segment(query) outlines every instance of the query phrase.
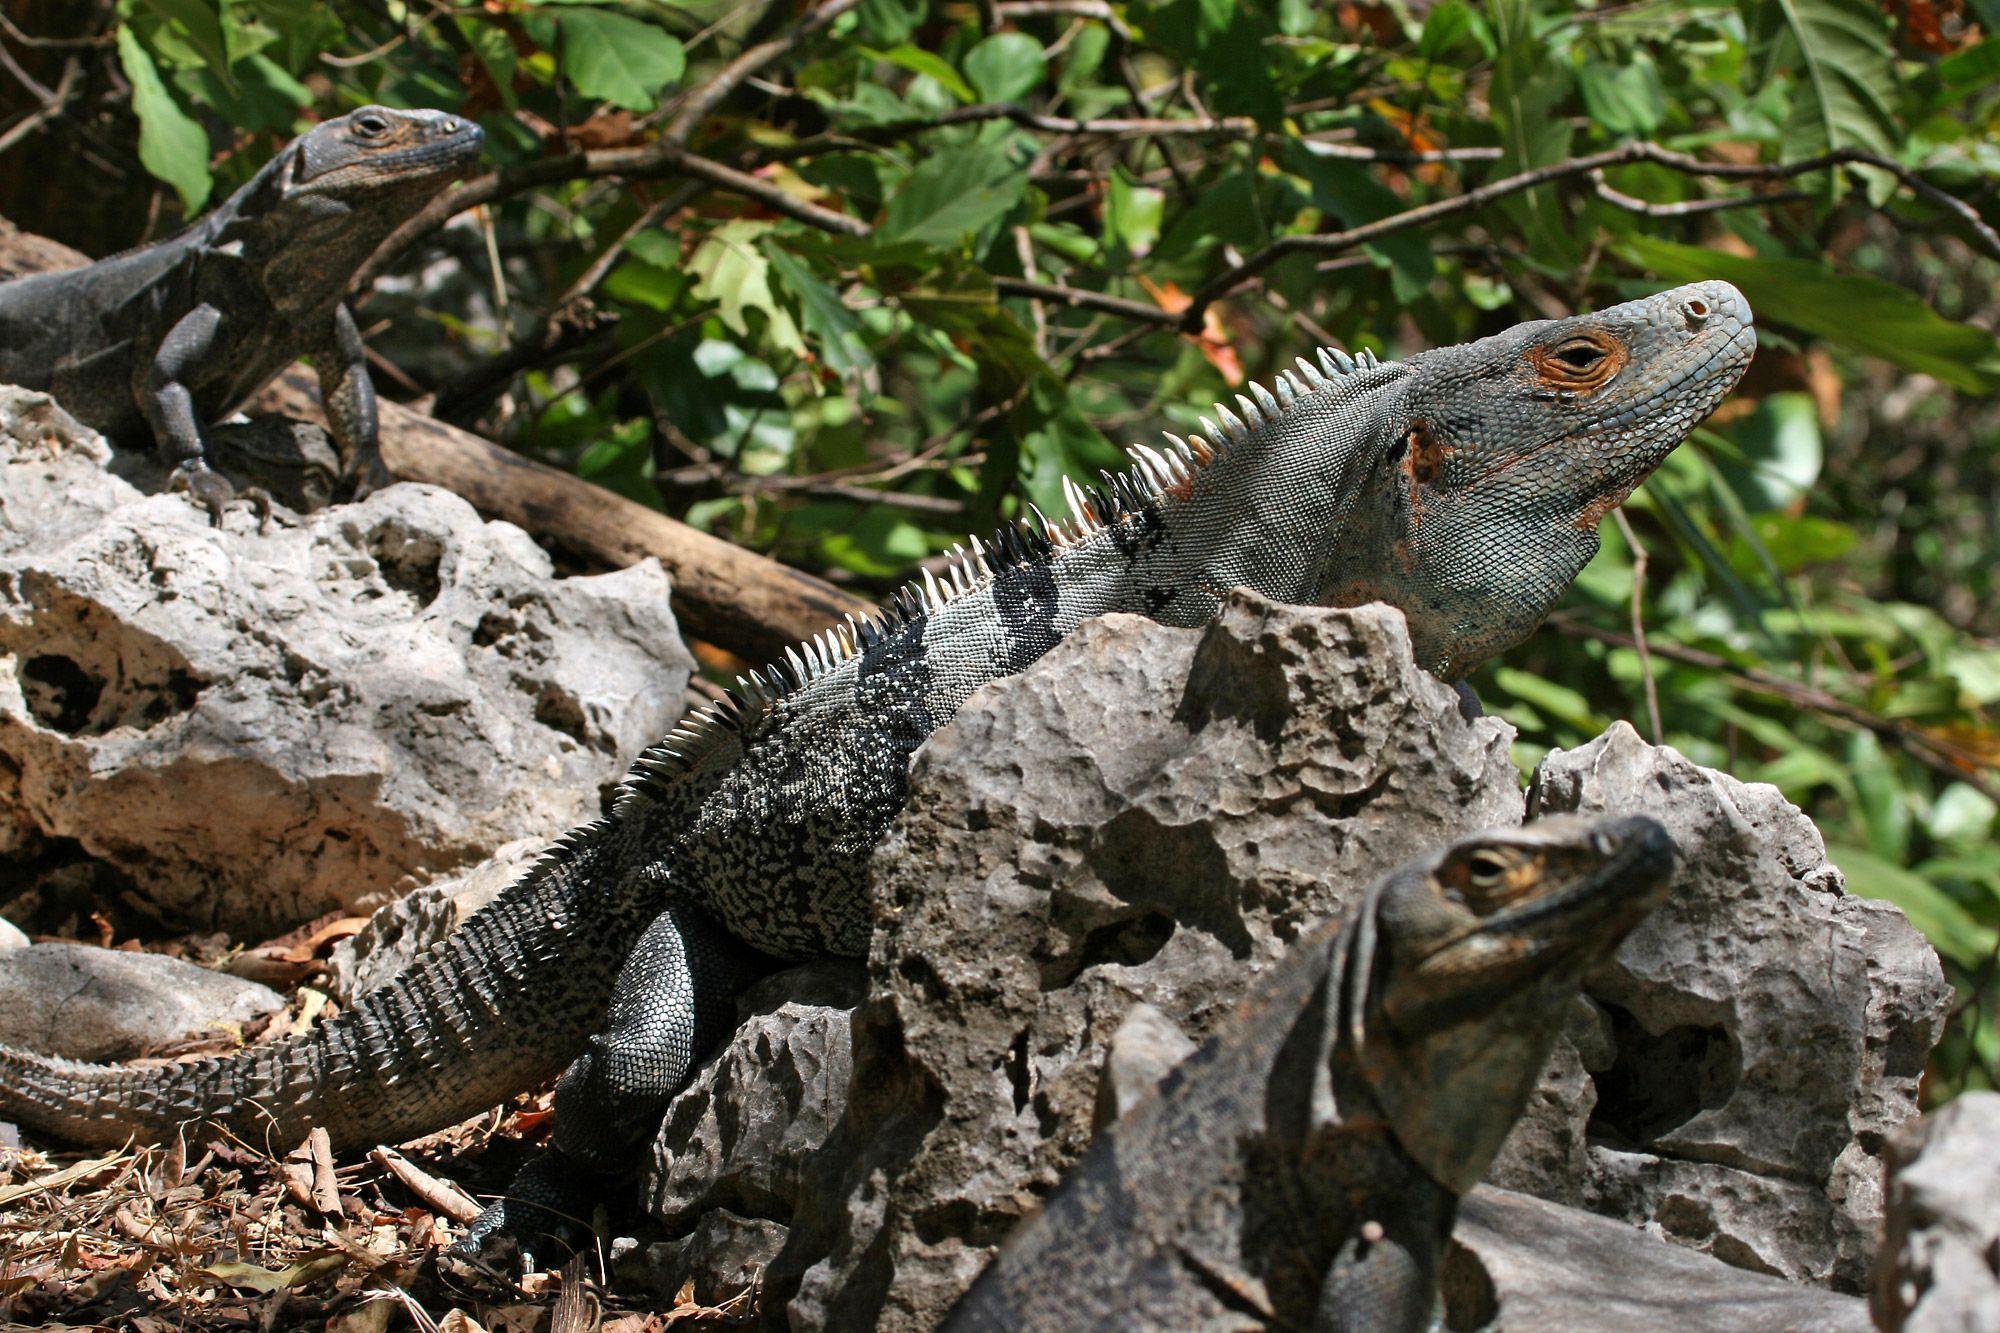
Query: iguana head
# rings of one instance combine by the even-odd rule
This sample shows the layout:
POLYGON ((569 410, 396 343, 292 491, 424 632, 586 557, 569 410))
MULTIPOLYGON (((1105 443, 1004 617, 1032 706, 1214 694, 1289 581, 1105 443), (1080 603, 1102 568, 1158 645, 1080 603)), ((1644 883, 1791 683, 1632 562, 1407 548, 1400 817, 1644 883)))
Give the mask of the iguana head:
POLYGON ((467 118, 435 110, 402 110, 369 105, 317 125, 295 141, 285 154, 291 158, 284 180, 284 195, 292 200, 320 197, 356 199, 382 192, 414 193, 427 198, 479 157, 485 135, 479 126, 467 118))
POLYGON ((1329 560, 1318 601, 1338 606, 1382 599, 1405 611, 1419 660, 1445 678, 1457 678, 1532 632, 1599 547, 1598 523, 1654 470, 1735 385, 1755 351, 1750 305, 1732 284, 1712 280, 1685 286, 1593 314, 1526 324, 1469 344, 1422 353, 1380 372, 1378 429, 1351 466, 1358 498, 1329 560))
POLYGON ((1519 1114, 1573 1005, 1582 974, 1609 957, 1626 935, 1665 897, 1676 846, 1661 824, 1647 817, 1563 818, 1470 836, 1374 885, 1346 940, 1341 1048, 1357 1063, 1404 1149, 1441 1183, 1461 1194, 1479 1181, 1519 1114))

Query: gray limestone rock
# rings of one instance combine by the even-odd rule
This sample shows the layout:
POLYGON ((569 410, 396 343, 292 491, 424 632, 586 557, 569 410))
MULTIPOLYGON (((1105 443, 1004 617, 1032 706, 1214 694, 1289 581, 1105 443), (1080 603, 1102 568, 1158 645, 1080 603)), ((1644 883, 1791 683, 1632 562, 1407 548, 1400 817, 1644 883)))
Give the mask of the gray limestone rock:
MULTIPOLYGON (((677 1239, 655 1272, 728 1290, 744 1254, 774 1252, 754 1302, 760 1320, 796 1328, 933 1327, 1017 1221, 1034 1210, 1109 1111, 1127 1106, 1299 936, 1383 870, 1471 829, 1520 822, 1524 808, 1504 722, 1464 716, 1456 694, 1413 666, 1400 617, 1382 608, 1301 610, 1237 595, 1207 630, 1175 630, 1126 616, 1090 623, 1029 672, 981 691, 917 756, 909 803, 873 861, 876 930, 859 1005, 811 989, 806 969, 777 975, 754 994, 750 1023, 673 1103, 648 1182, 653 1209, 677 1239)), ((1948 998, 1934 954, 1894 908, 1846 895, 1811 825, 1775 793, 1706 771, 1618 726, 1594 744, 1548 759, 1531 796, 1536 809, 1647 812, 1669 824, 1686 856, 1671 902, 1591 979, 1503 1163, 1505 1182, 1610 1216, 1564 1253, 1584 1272, 1640 1254, 1747 1319, 1811 1310, 1852 1326, 1859 1303, 1740 1270, 1859 1289, 1881 1190, 1870 1183, 1881 1136, 1914 1113, 1915 1084, 1948 998)), ((1569 1300, 1545 1268, 1516 1303, 1569 1300)), ((1690 1302, 1669 1283, 1632 1299, 1690 1302)))
POLYGON ((105 949, 65 942, 50 942, 0 952, 0 1042, 77 1060, 104 1061, 129 1058, 205 1032, 231 1028, 284 1007, 284 999, 266 986, 210 970, 167 955, 105 949))
MULTIPOLYGON (((862 967, 853 960, 824 960, 789 969, 752 986, 740 1000, 741 1025, 721 1054, 705 1063, 690 1086, 674 1099, 641 1182, 648 1210, 671 1231, 698 1231, 704 1212, 722 1202, 737 1215, 781 1226, 789 1223, 801 1193, 801 1178, 831 1136, 849 1101, 852 1067, 849 1049, 850 1013, 866 989, 862 967)), ((703 1289, 726 1276, 694 1265, 686 1272, 703 1289)))
POLYGON ((72 839, 88 854, 129 873, 158 909, 189 924, 270 933, 328 910, 369 911, 429 877, 475 863, 514 838, 551 835, 591 818, 632 755, 676 720, 691 660, 676 633, 665 576, 653 561, 599 577, 554 578, 549 558, 517 527, 482 521, 465 502, 439 489, 404 484, 261 532, 249 507, 232 507, 220 530, 182 496, 144 496, 105 471, 106 446, 39 395, 0 389, 0 855, 28 853, 44 839, 72 839))
POLYGON ((2000 1333, 2000 1094, 1973 1091, 1891 1136, 1884 1152, 1888 1163, 1886 1229, 1870 1287, 1870 1304, 1879 1327, 1891 1333, 2000 1333))
POLYGON ((1863 1300, 1752 1273, 1660 1240, 1624 1223, 1514 1192, 1481 1186, 1464 1200, 1441 1276, 1447 1329, 1563 1330, 1567 1333, 1630 1333, 1634 1330, 1671 1330, 1682 1333, 1863 1333, 1871 1327, 1863 1300))
POLYGON ((1917 1084, 1952 997, 1934 952, 1895 907, 1847 894, 1814 825, 1771 786, 1738 782, 1642 740, 1622 722, 1577 751, 1552 753, 1540 768, 1528 799, 1532 812, 1645 812, 1666 824, 1684 854, 1671 897, 1584 987, 1610 1027, 1609 1059, 1558 1050, 1558 1069, 1587 1069, 1588 1087, 1532 1105, 1515 1144, 1565 1138, 1584 1152, 1504 1152, 1492 1180, 1656 1228, 1670 1238, 1754 1271, 1861 1291, 1881 1218, 1879 1141, 1916 1114, 1917 1084))
POLYGON ((1519 819, 1520 795, 1503 722, 1463 718, 1454 692, 1414 666, 1400 615, 1382 608, 1332 611, 1285 607, 1237 594, 1207 630, 1170 630, 1132 616, 1089 623, 1025 676, 983 688, 915 760, 910 802, 873 862, 876 925, 868 997, 854 1018, 854 1099, 802 1209, 767 1291, 800 1327, 932 1328, 1007 1234, 1082 1151, 1092 1131, 1105 1046, 1137 1001, 1170 1016, 1198 1041, 1307 926, 1334 914, 1376 875, 1449 837, 1519 819))

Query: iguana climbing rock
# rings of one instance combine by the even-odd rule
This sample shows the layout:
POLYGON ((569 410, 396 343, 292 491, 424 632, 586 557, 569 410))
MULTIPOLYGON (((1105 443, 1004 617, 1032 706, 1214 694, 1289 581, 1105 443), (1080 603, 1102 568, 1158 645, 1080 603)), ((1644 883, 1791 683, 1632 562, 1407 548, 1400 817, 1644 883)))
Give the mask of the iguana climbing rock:
MULTIPOLYGON (((74 1140, 111 1144, 206 1119, 282 1148, 322 1125, 344 1150, 403 1139, 455 1122, 558 1072, 556 1152, 514 1185, 513 1198, 549 1201, 576 1169, 624 1167, 704 1048, 734 1021, 733 991, 771 960, 866 952, 866 860, 905 798, 909 757, 981 684, 1025 669, 1087 618, 1118 610, 1198 626, 1236 585, 1299 603, 1390 601, 1406 613, 1420 661, 1453 678, 1530 633, 1598 547, 1597 525, 1733 387, 1756 346, 1747 302, 1731 285, 1712 281, 1389 364, 1327 351, 1217 410, 1198 435, 1135 451, 1135 466, 1091 489, 1068 484, 1069 515, 1010 526, 900 593, 875 617, 836 626, 740 681, 731 698, 694 716, 636 759, 607 818, 566 834, 525 877, 399 978, 309 1034, 221 1059, 150 1069, 86 1067, 0 1049, 0 1116, 74 1140)), ((476 1223, 468 1241, 538 1223, 508 1203, 476 1223)))
POLYGON ((343 299, 348 281, 379 244, 478 156, 484 136, 477 124, 447 113, 367 106, 318 125, 291 143, 221 205, 176 236, 78 269, 19 278, 0 285, 0 381, 49 392, 72 415, 121 444, 150 431, 177 487, 182 485, 217 518, 234 491, 206 456, 204 427, 226 416, 300 355, 313 354, 331 431, 365 488, 386 480, 377 456, 375 400, 361 337, 343 299))
POLYGON ((1431 1326, 1439 1263, 1462 1195, 1480 1180, 1533 1090, 1586 970, 1604 959, 1665 894, 1675 854, 1671 838, 1655 820, 1566 818, 1469 837, 1377 880, 1347 920, 1311 932, 1159 1090, 1103 1133, 1035 1218, 1004 1245, 945 1325, 959 1333, 1000 1330, 1280 1328, 1414 1332, 1431 1326))

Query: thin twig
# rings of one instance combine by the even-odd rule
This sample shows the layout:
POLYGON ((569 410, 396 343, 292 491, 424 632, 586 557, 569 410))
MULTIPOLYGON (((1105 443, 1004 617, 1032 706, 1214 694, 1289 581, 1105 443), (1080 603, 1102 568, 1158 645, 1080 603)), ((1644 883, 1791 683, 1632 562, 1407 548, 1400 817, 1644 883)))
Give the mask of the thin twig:
MULTIPOLYGON (((1802 684, 1761 668, 1738 665, 1719 655, 1673 642, 1655 641, 1649 645, 1653 655, 1722 674, 1737 685, 1825 715, 1877 735, 1941 776, 1972 785, 1990 798, 2000 802, 2000 784, 1983 775, 1984 761, 1977 755, 1931 735, 1909 723, 1871 713, 1818 688, 1802 684)), ((1634 648, 1638 645, 1630 635, 1600 628, 1561 614, 1548 618, 1547 626, 1567 636, 1634 648)))
POLYGON ((1665 743, 1655 677, 1644 626, 1643 597, 1649 556, 1622 508, 1613 509, 1613 517, 1632 556, 1631 624, 1633 638, 1640 664, 1652 738, 1655 745, 1665 743))
POLYGON ((73 97, 77 80, 81 72, 81 64, 77 58, 70 57, 56 86, 38 108, 0 134, 0 153, 3 153, 40 126, 59 116, 73 97))
POLYGON ((1747 207, 1796 202, 1813 198, 1808 192, 1794 190, 1711 199, 1700 199, 1660 203, 1647 201, 1618 190, 1609 184, 1600 170, 1591 174, 1594 190, 1600 198, 1622 209, 1651 218, 1680 218, 1747 207))
POLYGON ((1167 326, 1179 324, 1179 317, 1158 306, 1083 289, 1042 282, 1003 277, 993 279, 996 290, 1009 295, 1025 296, 1041 301, 1048 301, 1074 307, 1103 311, 1137 321, 1167 326))
POLYGON ((1520 172, 1454 196, 1335 233, 1287 236, 1276 239, 1202 286, 1181 316, 1184 329, 1199 330, 1205 309, 1284 257, 1296 253, 1338 253, 1490 204, 1498 200, 1549 183, 1621 165, 1648 162, 1690 175, 1732 179, 1786 179, 1843 165, 1869 166, 1891 173, 1909 189, 1957 216, 1973 233, 1987 256, 2000 259, 2000 235, 1971 206, 1921 179, 1897 162, 1861 150, 1842 148, 1797 161, 1767 164, 1736 164, 1705 161, 1640 140, 1596 153, 1520 172))

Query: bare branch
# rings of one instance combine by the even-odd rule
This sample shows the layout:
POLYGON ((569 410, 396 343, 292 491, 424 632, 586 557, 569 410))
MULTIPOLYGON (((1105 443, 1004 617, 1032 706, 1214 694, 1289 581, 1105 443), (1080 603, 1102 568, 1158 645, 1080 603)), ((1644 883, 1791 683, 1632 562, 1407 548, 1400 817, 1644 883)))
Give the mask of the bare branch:
POLYGON ((1646 161, 1691 175, 1735 179, 1787 179, 1843 165, 1870 166, 1890 173, 1914 192, 1953 213, 1972 230, 1985 254, 2000 259, 2000 235, 1971 206, 1921 179, 1900 164, 1861 150, 1840 149, 1798 161, 1766 164, 1733 164, 1704 161, 1643 140, 1503 177, 1457 196, 1417 207, 1340 232, 1279 237, 1201 287, 1182 316, 1183 329, 1198 329, 1206 308, 1286 256, 1304 252, 1333 254, 1476 209, 1506 197, 1559 180, 1598 173, 1606 168, 1646 161))

